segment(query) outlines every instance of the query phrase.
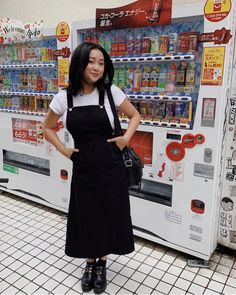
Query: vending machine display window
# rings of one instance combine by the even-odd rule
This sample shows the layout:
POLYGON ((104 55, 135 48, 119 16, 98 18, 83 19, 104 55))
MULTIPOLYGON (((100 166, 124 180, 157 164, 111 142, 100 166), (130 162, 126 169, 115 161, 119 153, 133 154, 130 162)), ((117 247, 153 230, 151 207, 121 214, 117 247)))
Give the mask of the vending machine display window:
MULTIPOLYGON (((171 25, 163 26, 132 28, 101 31, 91 28, 78 30, 78 42, 91 42, 101 44, 110 55, 113 61, 115 71, 114 76, 113 83, 123 90, 130 99, 131 103, 137 108, 141 115, 141 124, 164 127, 192 129, 198 102, 198 95, 200 83, 201 69, 202 43, 197 41, 204 28, 204 20, 202 16, 196 16, 190 19, 181 18, 173 21, 171 25)), ((128 118, 124 114, 120 114, 121 122, 127 122, 128 118)))

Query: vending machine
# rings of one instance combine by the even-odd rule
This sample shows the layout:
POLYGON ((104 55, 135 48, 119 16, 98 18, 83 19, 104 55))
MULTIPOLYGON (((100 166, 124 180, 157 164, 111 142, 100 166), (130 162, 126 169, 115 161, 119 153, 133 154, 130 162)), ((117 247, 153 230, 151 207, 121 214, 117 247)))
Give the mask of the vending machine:
MULTIPOLYGON (((5 19, 0 22, 0 116, 0 179, 8 179, 8 182, 0 183, 0 189, 63 211, 67 211, 69 199, 69 182, 71 167, 71 163, 67 160, 45 139, 42 127, 49 103, 58 89, 67 85, 69 59, 71 52, 71 37, 69 24, 62 22, 55 29, 43 29, 37 23, 21 25, 20 21, 5 19)), ((70 138, 60 120, 55 128, 62 142, 70 142, 70 138)))
MULTIPOLYGON (((139 0, 124 6, 96 10, 96 19, 72 24, 74 48, 83 41, 99 43, 105 48, 112 58, 115 70, 113 83, 120 87, 140 113, 142 118, 137 131, 129 143, 144 161, 144 172, 141 188, 130 190, 131 212, 135 236, 139 236, 205 260, 209 259, 217 245, 219 216, 222 187, 223 160, 228 133, 226 129, 229 111, 235 124, 234 100, 230 99, 230 91, 232 79, 233 49, 235 34, 235 4, 229 0, 221 1, 207 0, 200 3, 187 3, 181 0, 174 4, 169 1, 145 1, 139 0), (138 18, 137 24, 134 18, 138 18)), ((127 129, 128 119, 120 113, 122 128, 127 129)), ((234 163, 233 166, 228 177, 234 178, 234 163)), ((231 191, 235 193, 234 186, 231 191)))

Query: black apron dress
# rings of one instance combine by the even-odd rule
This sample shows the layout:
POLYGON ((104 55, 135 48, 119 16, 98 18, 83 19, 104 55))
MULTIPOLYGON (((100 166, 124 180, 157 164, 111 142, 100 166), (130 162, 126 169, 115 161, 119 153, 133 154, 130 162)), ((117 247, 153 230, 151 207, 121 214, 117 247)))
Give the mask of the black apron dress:
POLYGON ((80 258, 96 258, 111 254, 117 254, 119 255, 131 253, 134 249, 134 245, 130 212, 130 207, 127 181, 125 175, 125 168, 122 157, 122 153, 116 144, 107 142, 107 139, 114 137, 114 131, 111 126, 106 110, 101 101, 96 105, 74 107, 71 97, 68 102, 67 121, 66 119, 67 128, 74 140, 75 148, 79 148, 79 152, 74 152, 71 157, 73 164, 73 169, 71 185, 71 194, 68 214, 67 229, 65 253, 69 256, 80 258))

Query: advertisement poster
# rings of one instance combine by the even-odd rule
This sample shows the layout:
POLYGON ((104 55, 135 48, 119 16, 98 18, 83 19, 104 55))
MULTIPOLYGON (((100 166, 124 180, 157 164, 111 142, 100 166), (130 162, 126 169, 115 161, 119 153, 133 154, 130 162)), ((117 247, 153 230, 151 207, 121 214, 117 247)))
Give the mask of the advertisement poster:
POLYGON ((204 9, 204 14, 207 20, 213 22, 217 22, 221 21, 226 18, 229 14, 231 10, 231 0, 207 0, 204 9))
POLYGON ((58 86, 61 87, 66 87, 68 86, 69 68, 69 59, 59 59, 58 62, 58 86))
POLYGON ((224 62, 225 52, 225 47, 223 46, 219 46, 217 47, 205 47, 203 50, 202 74, 201 77, 201 85, 208 85, 221 86, 223 81, 224 62))
POLYGON ((172 4, 172 0, 154 0, 150 1, 144 0, 139 0, 127 5, 116 8, 96 9, 96 30, 106 30, 127 28, 149 26, 166 25, 171 23, 172 4))
POLYGON ((65 22, 61 22, 57 25, 56 30, 56 36, 58 40, 58 41, 63 42, 65 42, 69 37, 70 33, 70 29, 69 25, 65 22))
POLYGON ((18 142, 37 146, 40 142, 41 144, 43 139, 42 122, 33 120, 22 119, 16 118, 12 118, 12 130, 13 142, 18 142))
POLYGON ((0 19, 0 44, 7 44, 17 42, 29 41, 38 40, 42 38, 43 36, 43 21, 36 21, 32 23, 24 23, 20 20, 9 18, 3 18, 5 19, 0 19))

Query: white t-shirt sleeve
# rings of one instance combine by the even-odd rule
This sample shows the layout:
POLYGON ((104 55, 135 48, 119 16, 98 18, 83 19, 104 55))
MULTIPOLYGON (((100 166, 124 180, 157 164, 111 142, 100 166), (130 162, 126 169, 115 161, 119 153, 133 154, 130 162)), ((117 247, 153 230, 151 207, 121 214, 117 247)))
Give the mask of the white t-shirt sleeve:
POLYGON ((119 107, 122 103, 126 97, 126 95, 120 88, 113 84, 111 87, 111 91, 113 96, 114 102, 116 107, 119 107))
POLYGON ((49 105, 49 106, 53 111, 54 112, 58 115, 63 115, 67 109, 67 101, 66 90, 62 90, 56 94, 49 105))

